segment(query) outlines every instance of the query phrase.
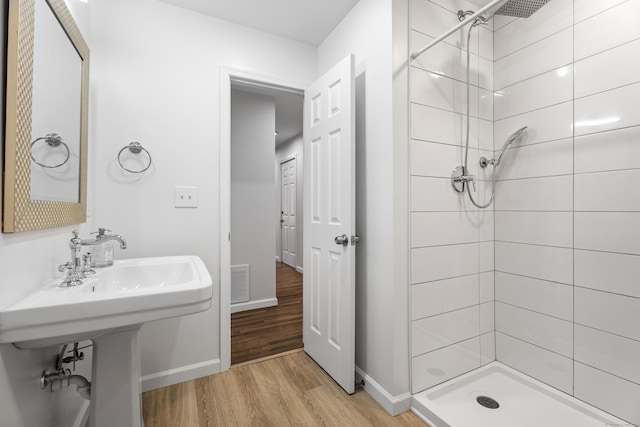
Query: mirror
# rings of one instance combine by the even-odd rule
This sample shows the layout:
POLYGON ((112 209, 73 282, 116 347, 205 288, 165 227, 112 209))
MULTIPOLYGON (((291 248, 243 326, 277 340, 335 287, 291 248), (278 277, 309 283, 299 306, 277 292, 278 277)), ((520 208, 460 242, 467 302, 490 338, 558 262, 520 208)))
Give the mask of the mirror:
POLYGON ((89 49, 63 0, 11 0, 9 6, 7 58, 7 92, 3 221, 3 232, 16 232, 48 228, 80 223, 86 221, 88 79, 89 49))

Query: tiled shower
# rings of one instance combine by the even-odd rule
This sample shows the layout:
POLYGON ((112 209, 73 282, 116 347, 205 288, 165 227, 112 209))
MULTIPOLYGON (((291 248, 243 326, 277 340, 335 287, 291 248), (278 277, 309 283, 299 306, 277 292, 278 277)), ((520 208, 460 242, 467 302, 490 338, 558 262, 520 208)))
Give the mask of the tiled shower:
MULTIPOLYGON (((510 147, 497 171, 495 204, 489 209, 480 210, 470 203, 467 196, 454 191, 450 181, 452 168, 463 163, 466 103, 466 27, 411 62, 410 82, 411 134, 411 319, 412 393, 417 393, 496 360, 631 423, 640 424, 640 58, 640 3, 636 0, 552 0, 529 18, 494 17, 489 25, 476 28, 471 39, 470 146, 470 173, 476 176, 477 198, 485 202, 490 195, 492 167, 482 170, 476 161, 481 156, 491 158, 511 133, 523 126, 528 126, 526 135, 510 147)), ((488 0, 412 0, 410 12, 412 52, 458 23, 457 10, 478 10, 488 0)))

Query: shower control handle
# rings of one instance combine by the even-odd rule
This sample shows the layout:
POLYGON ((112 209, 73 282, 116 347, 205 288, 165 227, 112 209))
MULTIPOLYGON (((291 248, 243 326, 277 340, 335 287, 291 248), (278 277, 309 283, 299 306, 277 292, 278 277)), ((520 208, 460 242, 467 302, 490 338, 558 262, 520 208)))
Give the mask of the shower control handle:
POLYGON ((452 171, 451 181, 453 186, 456 191, 460 192, 464 192, 464 184, 470 182, 473 186, 474 193, 476 190, 475 175, 466 175, 464 166, 458 166, 452 171))
POLYGON ((475 180, 475 176, 473 175, 469 175, 468 178, 468 182, 471 182, 473 186, 473 191, 476 192, 477 192, 475 180))

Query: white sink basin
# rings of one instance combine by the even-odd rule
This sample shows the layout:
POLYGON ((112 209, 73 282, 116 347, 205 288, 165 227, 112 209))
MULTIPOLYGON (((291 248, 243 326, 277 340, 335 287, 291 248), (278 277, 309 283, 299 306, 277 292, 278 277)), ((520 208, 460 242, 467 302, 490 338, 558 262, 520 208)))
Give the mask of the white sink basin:
POLYGON ((89 427, 106 427, 117 426, 140 427, 142 423, 140 377, 141 373, 137 334, 144 322, 201 312, 210 307, 212 295, 212 279, 200 258, 193 256, 179 256, 123 260, 115 261, 113 266, 97 270, 97 274, 84 279, 81 285, 74 287, 60 287, 61 279, 53 280, 40 289, 0 309, 0 342, 13 343, 22 348, 42 347, 75 342, 89 339, 93 341, 92 379, 89 427))
POLYGON ((125 326, 136 325, 155 320, 200 312, 210 307, 212 294, 212 279, 200 258, 193 256, 177 256, 120 260, 115 261, 113 266, 96 270, 98 273, 83 280, 84 284, 74 287, 59 287, 61 279, 53 280, 40 289, 11 304, 0 309, 0 342, 12 342, 23 348, 42 347, 91 339, 125 326))

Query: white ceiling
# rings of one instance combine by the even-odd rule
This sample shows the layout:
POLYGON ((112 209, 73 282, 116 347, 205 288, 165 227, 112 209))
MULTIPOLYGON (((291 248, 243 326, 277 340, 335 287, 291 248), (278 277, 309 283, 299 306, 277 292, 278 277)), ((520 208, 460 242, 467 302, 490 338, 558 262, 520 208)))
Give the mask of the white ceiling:
POLYGON ((359 0, 160 0, 168 3, 221 19, 267 32, 316 46, 320 45, 328 35, 359 0))

